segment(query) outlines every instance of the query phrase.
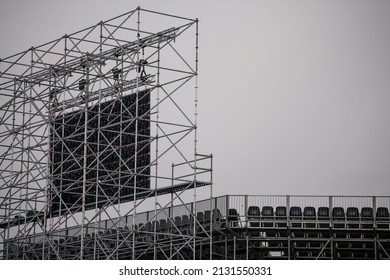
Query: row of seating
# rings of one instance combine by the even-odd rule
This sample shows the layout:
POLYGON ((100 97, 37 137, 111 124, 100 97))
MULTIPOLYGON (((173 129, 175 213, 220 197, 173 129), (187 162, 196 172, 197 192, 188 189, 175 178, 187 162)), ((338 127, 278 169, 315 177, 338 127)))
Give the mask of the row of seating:
MULTIPOLYGON (((370 207, 362 207, 360 211, 357 207, 348 207, 345 212, 344 207, 334 207, 331 209, 328 207, 318 207, 317 212, 315 207, 310 206, 304 207, 303 212, 301 207, 295 206, 290 207, 288 214, 287 211, 287 207, 283 206, 277 206, 275 209, 271 206, 263 206, 261 210, 259 206, 249 206, 247 212, 248 219, 265 219, 284 218, 288 217, 291 219, 304 219, 308 220, 313 219, 320 219, 349 220, 374 220, 374 210, 370 207)), ((376 220, 388 221, 390 216, 388 207, 377 207, 375 216, 376 220)), ((231 221, 240 216, 236 209, 233 208, 229 209, 228 217, 231 221)))
MULTIPOLYGON (((171 219, 162 219, 151 222, 144 223, 140 223, 133 228, 141 233, 146 232, 154 232, 154 228, 158 232, 170 232, 174 233, 188 234, 192 233, 192 229, 194 226, 194 220, 191 215, 184 215, 180 216, 176 216, 171 219)), ((213 211, 207 210, 203 212, 197 212, 195 226, 197 234, 205 230, 209 232, 211 225, 212 221, 220 225, 224 225, 226 223, 219 209, 214 209, 213 211)))
MULTIPOLYGON (((375 220, 378 228, 387 228, 390 221, 389 209, 385 207, 378 207, 375 212, 375 217, 373 208, 368 207, 364 207, 360 210, 356 207, 348 207, 345 212, 343 207, 333 207, 331 210, 327 207, 320 207, 316 210, 315 208, 310 206, 306 207, 302 211, 301 207, 295 206, 291 207, 287 213, 287 207, 283 206, 279 206, 274 209, 272 206, 265 206, 261 209, 257 206, 249 206, 246 214, 249 222, 249 226, 253 226, 257 227, 261 224, 254 221, 261 220, 266 222, 260 225, 267 227, 274 226, 274 223, 267 223, 267 221, 276 220, 285 220, 288 218, 293 221, 321 221, 332 220, 335 222, 334 227, 339 227, 337 223, 347 222, 353 225, 348 226, 358 228, 358 226, 352 226, 360 221, 364 223, 363 228, 370 228, 366 224, 371 223, 375 220)), ((184 215, 180 216, 175 216, 171 219, 161 219, 146 223, 140 223, 133 228, 141 232, 154 232, 154 228, 158 232, 167 232, 187 234, 192 233, 192 229, 194 225, 194 221, 191 215, 184 215)), ((238 225, 238 221, 242 222, 246 218, 241 216, 235 208, 230 208, 225 218, 219 209, 207 210, 203 212, 197 212, 195 226, 197 234, 204 230, 209 231, 212 223, 217 226, 223 228, 227 225, 232 224, 236 226, 242 226, 243 224, 238 225)), ((316 227, 314 223, 292 223, 292 227, 316 227)), ((287 226, 287 223, 277 223, 277 226, 287 226)), ((318 226, 320 227, 329 227, 329 223, 318 226)))
MULTIPOLYGON (((252 223, 257 220, 267 221, 276 220, 285 220, 288 218, 295 221, 302 220, 311 221, 316 220, 323 221, 331 219, 340 223, 344 221, 356 223, 360 221, 368 223, 374 221, 374 212, 372 208, 368 207, 363 207, 360 212, 357 207, 348 207, 346 211, 341 207, 334 207, 331 212, 328 207, 319 207, 317 210, 313 207, 305 207, 302 212, 300 207, 294 206, 290 208, 288 214, 286 206, 279 206, 275 208, 269 206, 265 206, 261 209, 257 206, 249 206, 247 212, 247 216, 250 226, 260 226, 260 224, 252 223)), ((195 222, 191 215, 178 215, 168 219, 160 219, 145 223, 139 223, 132 228, 141 234, 153 233, 156 228, 156 232, 166 232, 186 234, 191 234, 195 222)), ((207 210, 203 212, 197 212, 195 226, 196 232, 199 233, 205 230, 209 231, 212 224, 223 228, 232 223, 239 227, 238 221, 242 222, 245 218, 241 216, 235 208, 230 208, 225 218, 219 209, 207 210)), ((377 222, 389 223, 389 210, 385 207, 377 207, 375 218, 377 222)), ((314 227, 314 224, 309 224, 305 223, 304 227, 314 227)), ((273 226, 273 224, 262 223, 262 226, 273 226)), ((278 223, 277 226, 286 226, 286 223, 278 223)), ((291 224, 295 227, 302 226, 302 224, 291 224)))

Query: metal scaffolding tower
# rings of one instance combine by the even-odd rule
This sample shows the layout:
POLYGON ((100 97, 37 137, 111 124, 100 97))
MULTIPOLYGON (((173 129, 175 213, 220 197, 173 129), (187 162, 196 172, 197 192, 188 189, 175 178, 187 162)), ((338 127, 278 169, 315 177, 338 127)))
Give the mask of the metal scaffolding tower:
POLYGON ((195 213, 212 209, 212 156, 199 154, 197 150, 197 130, 198 20, 146 10, 139 8, 82 30, 0 60, 0 223, 0 259, 199 259, 199 248, 212 254, 212 230, 201 225, 195 213), (199 194, 209 198, 198 203, 199 194), (180 227, 183 223, 189 224, 186 231, 180 227))
POLYGON ((139 8, 69 35, 0 60, 0 259, 271 259, 390 259, 390 197, 300 196, 258 196, 244 195, 213 197, 213 156, 197 153, 198 57, 198 21, 139 8))

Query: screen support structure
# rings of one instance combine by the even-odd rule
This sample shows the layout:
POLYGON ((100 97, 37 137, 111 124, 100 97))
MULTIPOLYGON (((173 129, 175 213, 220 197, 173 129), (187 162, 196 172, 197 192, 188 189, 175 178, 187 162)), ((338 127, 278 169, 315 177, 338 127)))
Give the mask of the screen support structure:
POLYGON ((199 44, 198 20, 137 8, 131 11, 52 41, 0 60, 0 203, 0 259, 200 259, 199 250, 208 251, 212 259, 212 229, 204 227, 197 216, 197 211, 212 210, 212 155, 198 154, 198 54, 199 44), (191 226, 183 229, 184 221, 191 226), (208 199, 199 203, 199 197, 208 199))

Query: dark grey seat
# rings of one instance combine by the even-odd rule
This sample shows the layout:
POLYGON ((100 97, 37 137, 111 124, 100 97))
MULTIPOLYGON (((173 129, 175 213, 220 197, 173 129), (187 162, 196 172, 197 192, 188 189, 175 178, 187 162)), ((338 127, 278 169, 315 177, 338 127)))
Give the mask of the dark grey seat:
POLYGON ((272 206, 263 206, 261 211, 262 227, 273 227, 274 225, 273 221, 274 219, 274 210, 272 206))
POLYGON ((216 208, 214 210, 213 208, 212 214, 212 218, 215 222, 219 222, 222 218, 222 214, 220 210, 216 208))
POLYGON ((181 216, 175 216, 174 218, 174 222, 177 227, 181 226, 182 222, 182 220, 181 216))
POLYGON ((219 227, 217 228, 224 227, 222 228, 226 227, 226 221, 223 217, 222 213, 221 213, 220 209, 216 208, 214 208, 212 212, 212 219, 214 227, 219 227))
POLYGON ((189 218, 188 215, 182 215, 182 225, 185 226, 189 226, 191 223, 189 218))
POLYGON ((204 213, 204 228, 208 231, 210 230, 211 224, 211 211, 209 210, 205 210, 204 213))
POLYGON ((286 219, 287 215, 287 211, 285 206, 278 206, 277 208, 276 206, 275 213, 276 219, 286 219))
POLYGON ((239 215, 236 209, 235 208, 232 208, 228 209, 227 222, 228 220, 228 226, 233 227, 234 227, 238 226, 239 216, 239 215))
POLYGON ((373 209, 370 207, 362 207, 361 212, 361 217, 362 221, 372 221, 373 219, 373 209))
POLYGON ((277 206, 275 210, 275 214, 276 220, 285 220, 285 222, 278 222, 275 224, 279 227, 286 227, 287 225, 287 208, 284 206, 277 206))
MULTIPOLYGON (((303 219, 306 220, 312 220, 312 221, 316 220, 316 211, 314 207, 310 206, 305 206, 303 212, 303 219)), ((312 222, 311 223, 305 222, 304 225, 305 227, 310 228, 314 228, 316 227, 316 223, 312 222)))
POLYGON ((183 234, 188 234, 190 233, 192 228, 192 224, 188 216, 189 215, 182 215, 181 219, 182 219, 181 227, 183 234))
POLYGON ((386 207, 378 207, 376 213, 377 228, 382 229, 387 228, 385 229, 389 228, 389 209, 386 207))
POLYGON ((204 213, 202 212, 197 212, 196 219, 197 219, 196 226, 196 232, 202 232, 202 230, 203 230, 201 226, 203 226, 204 222, 204 213))
MULTIPOLYGON (((160 232, 166 232, 168 231, 168 227, 167 220, 165 219, 160 219, 159 224, 160 232)), ((167 237, 166 235, 162 234, 160 234, 159 237, 161 239, 163 239, 167 237)))
POLYGON ((378 207, 377 209, 376 216, 377 220, 386 221, 390 220, 389 219, 389 212, 388 208, 384 207, 378 207))
POLYGON ((332 210, 332 218, 334 223, 333 224, 335 228, 344 228, 345 226, 345 212, 343 207, 334 207, 332 210))
POLYGON ((209 210, 205 210, 204 213, 204 222, 206 223, 210 223, 211 219, 211 211, 209 210))
POLYGON ((160 231, 160 225, 159 221, 155 220, 153 220, 152 223, 153 230, 156 229, 156 231, 160 231))
POLYGON ((248 215, 249 225, 251 227, 258 227, 260 226, 260 222, 258 222, 260 219, 261 214, 260 209, 258 206, 249 206, 248 208, 247 217, 248 215), (257 222, 254 222, 255 221, 257 222))
POLYGON ((330 214, 329 209, 328 207, 321 206, 323 207, 318 207, 317 216, 319 221, 318 226, 320 228, 329 228, 330 226, 329 221, 330 219, 329 212, 330 214))
POLYGON ((355 221, 359 220, 360 214, 359 216, 359 211, 357 207, 348 207, 347 210, 346 214, 348 222, 349 221, 355 221))
POLYGON ((202 212, 197 212, 196 218, 199 223, 202 224, 203 224, 204 220, 204 213, 202 212))
POLYGON ((319 207, 317 213, 319 221, 320 220, 328 220, 329 218, 329 208, 327 207, 319 207))
POLYGON ((167 221, 164 219, 160 219, 159 223, 160 225, 160 231, 166 232, 167 230, 167 221))
POLYGON ((332 210, 332 218, 335 220, 345 220, 345 213, 344 208, 340 207, 334 207, 332 210))
POLYGON ((290 206, 290 213, 289 211, 290 217, 290 218, 295 219, 302 219, 302 212, 301 207, 296 206, 292 206, 291 208, 290 206))
POLYGON ((359 223, 358 223, 360 218, 359 211, 360 210, 356 207, 348 207, 346 212, 347 220, 348 224, 347 222, 349 228, 359 228, 359 223))
POLYGON ((260 209, 258 206, 249 206, 248 209, 248 218, 252 218, 259 219, 261 214, 260 209))
POLYGON ((149 232, 153 232, 154 230, 154 228, 151 222, 147 222, 145 225, 144 230, 145 228, 145 231, 149 232))
POLYGON ((274 211, 272 206, 263 206, 262 208, 261 215, 263 219, 271 219, 269 218, 273 219, 274 217, 274 211))
POLYGON ((304 210, 303 213, 304 219, 308 220, 312 220, 316 218, 316 211, 314 207, 310 206, 306 206, 305 208, 304 206, 304 210))
POLYGON ((362 207, 361 210, 361 214, 362 228, 373 228, 373 208, 369 207, 362 207))
POLYGON ((291 222, 291 226, 294 227, 302 227, 302 223, 301 222, 294 222, 296 221, 301 221, 302 219, 302 212, 301 207, 295 206, 291 206, 290 209, 289 214, 290 220, 295 221, 293 222, 291 222))

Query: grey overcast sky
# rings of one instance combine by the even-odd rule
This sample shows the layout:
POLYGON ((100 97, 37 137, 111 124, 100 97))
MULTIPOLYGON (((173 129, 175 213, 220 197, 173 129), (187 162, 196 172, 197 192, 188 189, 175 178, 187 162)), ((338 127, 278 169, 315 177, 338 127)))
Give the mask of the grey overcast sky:
POLYGON ((143 8, 200 19, 200 83, 199 150, 203 153, 213 153, 215 157, 214 194, 259 194, 390 195, 390 1, 381 0, 278 1, 250 0, 242 1, 179 0, 155 1, 115 0, 111 1, 95 0, 0 0, 0 57, 4 57, 51 40, 131 10, 139 5, 143 8))

